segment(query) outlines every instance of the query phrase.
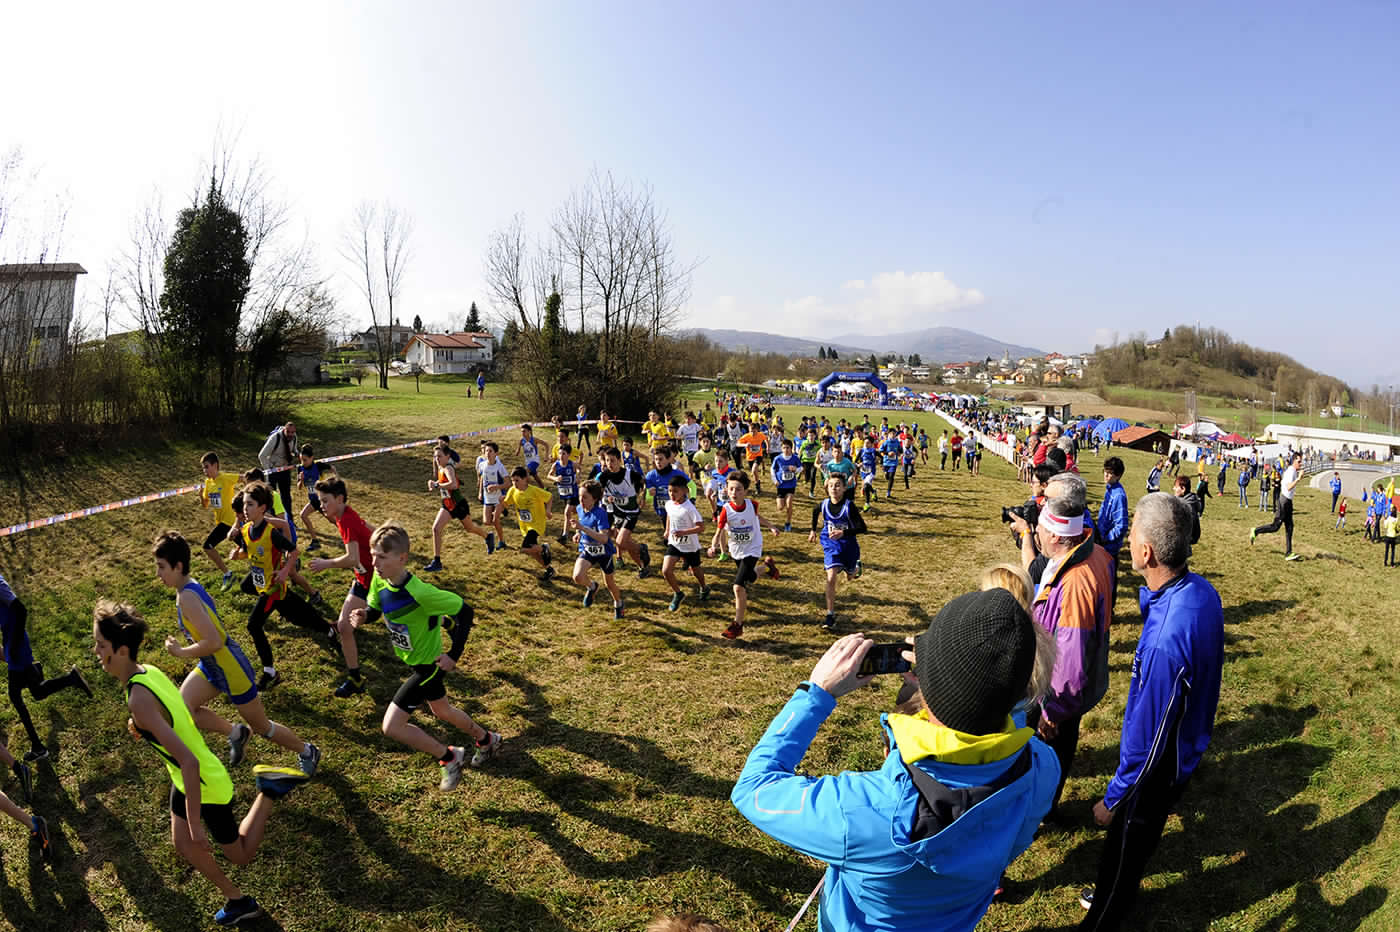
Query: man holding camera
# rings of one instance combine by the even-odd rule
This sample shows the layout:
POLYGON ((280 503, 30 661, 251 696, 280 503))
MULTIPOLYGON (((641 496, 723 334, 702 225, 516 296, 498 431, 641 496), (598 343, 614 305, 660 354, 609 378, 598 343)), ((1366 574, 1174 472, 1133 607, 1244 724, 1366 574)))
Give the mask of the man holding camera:
POLYGON ((1004 868, 1029 845, 1053 795, 1059 769, 1053 753, 1010 717, 1014 706, 1038 695, 1044 672, 1050 668, 1048 640, 1038 640, 1031 619, 1009 591, 996 589, 962 595, 946 605, 915 642, 913 676, 924 709, 917 715, 884 714, 881 720, 889 752, 880 771, 814 777, 794 773, 837 698, 872 680, 860 673, 862 662, 876 645, 859 633, 836 640, 771 724, 751 753, 730 797, 737 809, 760 830, 799 851, 827 863, 818 925, 823 930, 973 929, 989 907, 1004 868))

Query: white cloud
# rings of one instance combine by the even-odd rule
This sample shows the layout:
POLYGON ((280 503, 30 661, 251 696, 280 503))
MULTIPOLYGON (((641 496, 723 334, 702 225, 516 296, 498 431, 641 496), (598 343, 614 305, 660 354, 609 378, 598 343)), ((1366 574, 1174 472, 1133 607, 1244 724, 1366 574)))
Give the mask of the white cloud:
POLYGON ((692 308, 688 320, 694 326, 761 331, 814 338, 858 332, 874 335, 936 326, 933 316, 980 305, 987 299, 979 289, 959 286, 940 271, 909 273, 899 270, 879 273, 867 279, 845 279, 832 295, 812 294, 783 300, 777 307, 727 294, 692 308))

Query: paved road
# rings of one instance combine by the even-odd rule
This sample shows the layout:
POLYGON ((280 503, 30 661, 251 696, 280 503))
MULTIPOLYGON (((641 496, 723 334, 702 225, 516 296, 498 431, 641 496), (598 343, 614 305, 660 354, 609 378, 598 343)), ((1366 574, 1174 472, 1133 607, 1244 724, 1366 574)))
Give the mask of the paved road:
MULTIPOLYGON (((1400 477, 1400 466, 1390 465, 1356 465, 1342 464, 1334 470, 1340 474, 1343 485, 1343 494, 1351 499, 1360 498, 1363 492, 1371 487, 1376 480, 1392 475, 1400 477)), ((1329 468, 1311 477, 1309 484, 1312 488, 1327 491, 1334 471, 1329 468)), ((1400 485, 1399 477, 1396 485, 1400 485)))

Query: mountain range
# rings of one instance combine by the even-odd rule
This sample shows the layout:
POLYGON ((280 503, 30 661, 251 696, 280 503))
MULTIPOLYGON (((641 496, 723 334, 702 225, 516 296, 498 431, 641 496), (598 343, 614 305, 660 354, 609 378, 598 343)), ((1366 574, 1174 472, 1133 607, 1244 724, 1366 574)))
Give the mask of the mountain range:
POLYGON ((990 358, 999 359, 1006 352, 1013 358, 1045 355, 1043 350, 1003 342, 965 329, 949 327, 934 327, 927 329, 882 335, 848 334, 821 341, 753 331, 697 328, 690 332, 704 336, 719 346, 736 352, 777 353, 790 355, 815 356, 819 347, 834 347, 842 358, 859 355, 895 353, 904 356, 917 353, 924 363, 947 363, 990 358))

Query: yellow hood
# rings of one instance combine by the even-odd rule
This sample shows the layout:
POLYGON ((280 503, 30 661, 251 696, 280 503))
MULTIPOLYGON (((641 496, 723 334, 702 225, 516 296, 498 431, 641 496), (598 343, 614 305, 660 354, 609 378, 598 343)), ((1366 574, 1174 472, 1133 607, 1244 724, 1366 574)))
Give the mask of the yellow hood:
POLYGON ((940 761, 952 764, 977 765, 1003 760, 1018 752, 1031 738, 1033 730, 1027 727, 1017 728, 1009 715, 1002 731, 984 735, 974 735, 960 732, 930 721, 926 710, 913 716, 895 713, 888 714, 886 718, 903 761, 910 764, 926 757, 933 757, 940 761))

